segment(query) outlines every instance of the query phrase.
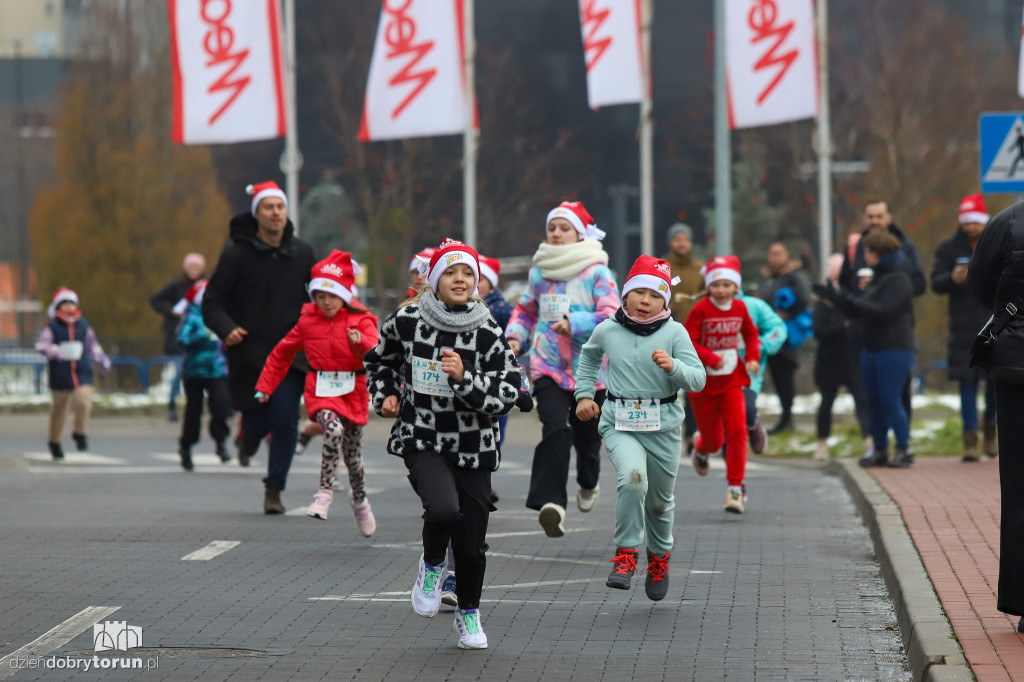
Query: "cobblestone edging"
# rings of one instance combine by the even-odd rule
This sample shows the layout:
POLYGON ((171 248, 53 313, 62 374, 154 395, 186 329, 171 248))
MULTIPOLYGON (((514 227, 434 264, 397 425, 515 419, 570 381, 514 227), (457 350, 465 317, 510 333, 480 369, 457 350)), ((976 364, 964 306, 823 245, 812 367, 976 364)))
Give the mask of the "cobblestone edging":
POLYGON ((928 682, 970 681, 974 678, 903 520, 900 509, 875 479, 854 460, 844 461, 832 460, 828 469, 843 480, 870 533, 885 582, 893 601, 905 648, 916 679, 928 682))

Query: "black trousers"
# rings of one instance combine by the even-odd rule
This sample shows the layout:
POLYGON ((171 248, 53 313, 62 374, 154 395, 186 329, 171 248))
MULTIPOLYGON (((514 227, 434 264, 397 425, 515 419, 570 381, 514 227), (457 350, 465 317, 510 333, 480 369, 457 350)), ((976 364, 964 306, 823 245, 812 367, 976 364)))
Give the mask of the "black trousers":
POLYGON ((224 443, 229 435, 228 419, 232 413, 230 396, 227 377, 219 378, 184 378, 183 383, 186 402, 180 445, 189 449, 199 441, 205 393, 208 402, 210 414, 209 425, 209 434, 216 443, 224 443))
MULTIPOLYGON (((542 424, 542 438, 534 450, 529 492, 525 506, 538 511, 545 503, 555 503, 565 508, 567 504, 567 487, 571 454, 570 448, 575 447, 577 458, 577 481, 580 487, 593 490, 599 481, 601 437, 598 432, 599 419, 583 422, 577 418, 575 413, 577 402, 572 391, 562 389, 550 377, 541 377, 534 384, 534 395, 537 400, 537 412, 542 424)), ((596 392, 594 400, 600 407, 605 403, 606 390, 596 392)))
POLYGON ((863 388, 860 372, 855 368, 843 374, 838 383, 820 386, 821 402, 817 416, 817 438, 826 440, 831 434, 833 405, 840 389, 845 386, 854 399, 856 415, 863 439, 871 434, 870 413, 868 400, 863 388))
POLYGON ((793 404, 795 396, 795 375, 797 368, 796 362, 785 353, 778 353, 768 357, 768 366, 781 406, 781 412, 780 421, 785 422, 791 418, 793 404))
POLYGON ((1024 385, 996 382, 996 395, 999 450, 999 467, 1001 496, 999 576, 998 580, 997 607, 1000 611, 1016 616, 1024 616, 1024 498, 1020 495, 1024 487, 1024 420, 1019 418, 1024 411, 1024 385))
POLYGON ((419 452, 404 457, 411 485, 421 500, 424 512, 422 537, 424 561, 433 566, 445 565, 448 545, 451 544, 458 570, 456 589, 459 607, 464 610, 479 607, 486 566, 486 535, 490 511, 495 509, 490 501, 491 485, 491 471, 458 468, 443 455, 433 452, 419 452))

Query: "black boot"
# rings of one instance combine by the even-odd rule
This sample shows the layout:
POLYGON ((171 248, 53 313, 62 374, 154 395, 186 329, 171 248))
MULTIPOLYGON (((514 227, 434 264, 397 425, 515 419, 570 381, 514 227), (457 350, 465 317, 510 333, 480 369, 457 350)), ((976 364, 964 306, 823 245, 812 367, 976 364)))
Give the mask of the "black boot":
POLYGON ((88 447, 87 438, 85 434, 72 433, 72 436, 75 443, 78 451, 85 451, 88 447))
POLYGON ((64 460, 64 455, 61 444, 59 443, 48 443, 49 448, 53 459, 56 460, 64 460))
POLYGON ((221 441, 221 442, 216 443, 215 450, 222 463, 230 462, 231 456, 228 450, 225 442, 221 441))
POLYGON ((194 468, 191 456, 191 448, 180 444, 179 449, 179 454, 182 468, 186 471, 193 471, 194 468))
POLYGON ((264 509, 264 513, 269 515, 284 514, 286 510, 280 498, 280 490, 268 487, 265 488, 264 509))
POLYGON ((784 432, 793 430, 792 417, 790 413, 783 413, 778 423, 766 432, 769 435, 776 435, 784 432))
POLYGON ((883 450, 875 450, 872 454, 863 456, 858 462, 861 467, 878 467, 887 466, 889 459, 887 451, 883 450))
POLYGON ((248 467, 250 463, 250 459, 254 456, 258 450, 260 445, 260 441, 252 441, 242 438, 238 448, 238 460, 241 467, 248 467))
POLYGON ((892 461, 888 463, 888 466, 892 468, 909 468, 913 463, 913 456, 907 448, 901 448, 897 447, 892 461))

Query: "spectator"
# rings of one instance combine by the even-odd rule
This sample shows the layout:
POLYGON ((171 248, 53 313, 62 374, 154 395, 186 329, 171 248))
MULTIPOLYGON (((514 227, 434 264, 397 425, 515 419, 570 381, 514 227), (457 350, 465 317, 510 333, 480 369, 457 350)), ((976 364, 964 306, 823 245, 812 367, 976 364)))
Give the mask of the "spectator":
POLYGON ((205 259, 201 254, 193 252, 185 255, 182 264, 182 272, 179 277, 169 283, 151 297, 150 302, 154 310, 163 316, 164 354, 173 359, 175 371, 171 384, 168 407, 168 420, 172 422, 177 421, 176 401, 181 388, 182 372, 183 350, 177 339, 176 332, 181 316, 175 312, 175 307, 185 296, 192 285, 203 277, 206 267, 205 259))
POLYGON ((802 262, 797 259, 791 260, 787 247, 782 242, 775 242, 769 245, 767 253, 767 265, 763 268, 757 292, 759 297, 768 302, 787 324, 788 338, 780 352, 767 358, 767 362, 781 405, 781 415, 777 424, 768 431, 769 436, 792 429, 792 407, 795 396, 795 373, 799 366, 798 353, 799 347, 810 331, 810 323, 805 314, 809 301, 809 292, 807 279, 802 271, 802 262), (803 331, 798 330, 799 325, 803 327, 803 331))
POLYGON ((966 285, 969 262, 989 217, 982 194, 965 196, 959 207, 959 226, 955 233, 938 246, 931 276, 932 290, 938 294, 948 294, 949 335, 948 340, 948 370, 950 379, 959 382, 961 402, 963 461, 979 461, 977 392, 981 381, 985 381, 984 448, 986 455, 997 456, 995 388, 984 369, 970 366, 970 350, 975 336, 991 315, 990 310, 978 303, 966 285))
MULTIPOLYGON (((831 434, 832 420, 832 407, 840 388, 845 386, 854 399, 856 415, 864 443, 865 456, 871 457, 874 450, 870 427, 869 407, 860 376, 860 364, 859 353, 854 350, 854 328, 849 317, 833 303, 825 299, 819 299, 814 306, 813 317, 813 332, 818 341, 813 378, 822 396, 817 417, 817 444, 814 454, 814 459, 828 459, 829 455, 827 440, 831 434)), ((830 256, 827 265, 827 280, 833 287, 837 286, 843 259, 842 253, 830 256)))
POLYGON ((254 396, 256 382, 270 352, 297 322, 303 305, 308 301, 306 286, 316 261, 312 247, 294 236, 294 228, 287 216, 287 197, 273 181, 246 188, 253 196, 249 212, 235 216, 230 222, 230 236, 204 294, 202 312, 205 322, 227 345, 230 390, 233 406, 242 413, 242 440, 238 452, 239 463, 246 467, 264 438, 271 434, 268 474, 265 480, 264 513, 283 514, 285 510, 280 498, 296 447, 298 424, 298 404, 303 392, 307 367, 304 356, 299 356, 268 402, 261 405, 254 396))
POLYGON ((1024 541, 1024 500, 1021 495, 1024 485, 1024 422, 1019 416, 1024 410, 1024 315, 1008 315, 1007 306, 1011 301, 1018 310, 1023 306, 1020 293, 1024 288, 1024 202, 1017 202, 994 217, 982 233, 970 262, 967 277, 968 287, 983 306, 994 312, 999 311, 998 323, 1006 325, 993 343, 989 375, 996 387, 996 398, 998 406, 999 470, 1001 499, 999 565, 997 610, 1020 618, 1016 629, 1024 633, 1024 541))
POLYGON ((904 263, 906 258, 897 237, 886 231, 876 231, 864 237, 860 243, 864 250, 866 263, 874 269, 874 276, 859 297, 845 290, 837 290, 830 285, 814 285, 814 292, 833 303, 847 314, 864 318, 864 348, 861 358, 862 381, 870 403, 874 453, 861 459, 861 466, 880 466, 909 467, 914 461, 909 449, 909 416, 901 401, 901 389, 913 363, 915 351, 914 322, 912 305, 913 285, 904 263), (888 430, 894 431, 896 445, 894 458, 890 463, 888 453, 888 430))

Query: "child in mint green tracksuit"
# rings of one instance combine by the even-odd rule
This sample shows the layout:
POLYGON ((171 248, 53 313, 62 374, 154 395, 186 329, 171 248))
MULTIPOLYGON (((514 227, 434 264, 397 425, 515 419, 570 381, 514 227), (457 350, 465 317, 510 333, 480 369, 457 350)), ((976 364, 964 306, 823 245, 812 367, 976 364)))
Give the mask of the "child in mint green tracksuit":
POLYGON ((647 572, 645 584, 646 595, 655 602, 664 598, 668 588, 668 562, 673 543, 674 489, 680 458, 684 410, 677 391, 698 392, 704 388, 706 372, 683 325, 673 320, 668 306, 673 280, 668 262, 644 255, 635 262, 622 289, 622 306, 612 318, 599 324, 583 348, 576 378, 577 417, 584 421, 600 417, 599 430, 618 476, 614 540, 617 548, 607 586, 627 590, 636 568, 637 549, 647 534, 647 572), (604 379, 608 393, 602 410, 593 400, 598 374, 605 356, 609 359, 604 379))

